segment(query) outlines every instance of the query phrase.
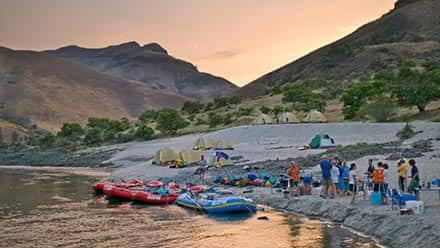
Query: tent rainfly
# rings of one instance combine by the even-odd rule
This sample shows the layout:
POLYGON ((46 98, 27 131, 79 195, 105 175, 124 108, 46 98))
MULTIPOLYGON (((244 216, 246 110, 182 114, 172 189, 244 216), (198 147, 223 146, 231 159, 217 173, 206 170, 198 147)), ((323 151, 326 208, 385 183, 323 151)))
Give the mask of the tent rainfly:
POLYGON ((201 137, 197 139, 193 147, 193 150, 208 150, 214 147, 214 142, 209 138, 205 137, 201 137))
POLYGON ((179 159, 185 164, 193 164, 198 162, 201 160, 201 156, 199 152, 198 151, 188 150, 183 150, 178 153, 178 159, 179 159))
POLYGON ((294 114, 290 112, 285 112, 287 113, 283 113, 279 118, 279 123, 282 124, 294 123, 298 123, 300 122, 298 118, 294 114))
POLYGON ((154 163, 160 165, 162 165, 168 163, 173 162, 177 159, 177 155, 175 151, 169 148, 161 148, 161 149, 157 151, 154 159, 154 163))
POLYGON ((233 150, 233 148, 231 144, 228 140, 221 140, 217 142, 215 146, 215 150, 233 150))
POLYGON ((253 123, 255 125, 256 125, 273 124, 274 122, 273 120, 269 115, 265 114, 259 114, 261 115, 257 116, 253 123))
POLYGON ((312 110, 307 116, 304 121, 310 123, 323 123, 328 122, 326 117, 320 112, 316 110, 312 110))
POLYGON ((336 144, 333 138, 332 138, 327 134, 316 134, 312 140, 311 141, 309 145, 311 149, 329 148, 336 147, 336 144))

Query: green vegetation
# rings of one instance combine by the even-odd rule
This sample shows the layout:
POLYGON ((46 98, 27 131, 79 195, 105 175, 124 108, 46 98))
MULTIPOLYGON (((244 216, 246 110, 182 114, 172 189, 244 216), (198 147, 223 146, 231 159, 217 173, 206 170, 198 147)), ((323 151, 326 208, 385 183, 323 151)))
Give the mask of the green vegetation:
POLYGON ((165 110, 160 111, 156 119, 157 127, 157 129, 166 135, 175 135, 179 129, 185 128, 185 127, 189 125, 189 123, 182 117, 180 113, 174 110, 169 109, 165 109, 165 110))
POLYGON ((354 85, 343 91, 341 99, 343 105, 343 112, 345 119, 351 119, 362 118, 365 112, 360 109, 370 108, 369 114, 374 116, 374 119, 381 121, 389 120, 381 118, 390 115, 394 112, 394 107, 417 107, 420 113, 424 111, 429 103, 440 99, 440 68, 432 68, 428 70, 421 71, 405 66, 400 68, 397 72, 389 71, 383 71, 379 73, 371 80, 367 80, 354 85), (377 108, 386 108, 382 111, 377 108))
POLYGON ((182 108, 182 112, 189 114, 196 114, 201 112, 204 108, 204 104, 201 103, 197 101, 196 102, 190 101, 186 101, 183 106, 182 108))
POLYGON ((321 93, 315 93, 309 88, 303 85, 297 85, 295 86, 287 86, 283 87, 283 102, 289 102, 293 103, 293 108, 298 111, 304 111, 306 112, 315 109, 322 111, 325 109, 326 103, 326 97, 321 93))
POLYGON ((210 112, 208 116, 208 123, 210 128, 216 127, 222 124, 224 120, 224 117, 221 115, 214 112, 210 112))
POLYGON ((413 137, 416 133, 413 128, 409 123, 405 123, 407 124, 404 127, 404 128, 397 132, 396 136, 400 139, 403 140, 409 139, 409 138, 413 137))
POLYGON ((393 100, 385 97, 386 98, 377 98, 371 102, 367 104, 365 104, 363 108, 363 112, 368 116, 378 122, 384 122, 388 121, 394 117, 396 108, 395 104, 393 100))

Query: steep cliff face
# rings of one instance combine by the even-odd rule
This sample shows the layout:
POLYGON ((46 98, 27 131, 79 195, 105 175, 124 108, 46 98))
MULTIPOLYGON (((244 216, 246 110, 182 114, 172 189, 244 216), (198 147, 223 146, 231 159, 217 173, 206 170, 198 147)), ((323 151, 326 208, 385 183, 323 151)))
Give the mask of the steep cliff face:
POLYGON ((62 57, 71 61, 85 65, 97 71, 127 80, 139 82, 165 92, 184 96, 204 101, 212 100, 214 97, 227 95, 238 88, 225 79, 205 73, 199 72, 193 64, 170 56, 166 50, 157 43, 152 43, 141 46, 135 42, 129 42, 123 44, 96 49, 89 49, 76 46, 70 46, 47 52, 51 54, 62 57))

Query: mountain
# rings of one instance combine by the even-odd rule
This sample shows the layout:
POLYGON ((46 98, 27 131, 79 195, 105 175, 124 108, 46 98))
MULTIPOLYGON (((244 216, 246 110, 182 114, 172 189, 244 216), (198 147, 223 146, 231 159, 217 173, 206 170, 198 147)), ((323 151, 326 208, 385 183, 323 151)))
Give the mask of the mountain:
POLYGON ((166 50, 156 43, 147 44, 142 46, 135 42, 130 42, 105 48, 91 49, 83 48, 76 46, 68 46, 52 51, 47 51, 47 53, 65 58, 65 59, 85 65, 97 71, 121 78, 127 80, 139 82, 157 89, 175 93, 176 94, 203 101, 208 101, 218 96, 228 95, 238 88, 235 85, 222 78, 205 73, 199 72, 195 66, 185 61, 170 56, 166 50))
POLYGON ((135 118, 146 109, 163 107, 178 108, 189 98, 180 96, 133 81, 129 81, 116 77, 100 73, 85 66, 65 59, 42 52, 24 51, 17 51, 0 47, 0 118, 16 123, 27 124, 36 124, 41 128, 49 130, 56 130, 63 122, 79 122, 84 123, 90 116, 118 118, 127 117, 135 118))
POLYGON ((395 3, 395 8, 380 18, 359 28, 353 33, 333 43, 314 51, 307 55, 274 71, 269 73, 239 89, 236 94, 244 96, 253 96, 264 95, 274 87, 284 83, 293 83, 308 79, 321 79, 339 81, 355 80, 364 75, 370 75, 386 68, 394 69, 405 63, 412 63, 416 65, 423 65, 427 63, 438 63, 440 59, 440 0, 400 0, 395 3))

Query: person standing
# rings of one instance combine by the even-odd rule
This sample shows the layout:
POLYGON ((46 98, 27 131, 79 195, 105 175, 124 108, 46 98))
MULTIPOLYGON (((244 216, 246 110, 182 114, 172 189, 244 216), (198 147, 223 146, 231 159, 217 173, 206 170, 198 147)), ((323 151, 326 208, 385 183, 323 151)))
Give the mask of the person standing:
POLYGON ((329 192, 331 189, 332 182, 331 179, 331 171, 332 165, 329 157, 325 157, 320 163, 321 171, 322 175, 322 179, 321 183, 322 183, 323 194, 321 194, 321 197, 328 197, 330 196, 329 192))
POLYGON ((335 159, 333 159, 331 163, 332 164, 331 173, 331 177, 332 183, 331 185, 332 197, 329 198, 333 198, 338 195, 337 186, 339 182, 339 172, 338 161, 335 159))
POLYGON ((384 165, 383 163, 384 175, 383 191, 382 190, 383 198, 383 203, 386 204, 387 204, 387 198, 388 200, 387 194, 388 196, 389 178, 390 180, 389 173, 389 167, 387 163, 386 163, 384 165))
POLYGON ((356 164, 352 163, 350 166, 349 175, 349 189, 352 195, 351 205, 355 203, 356 196, 358 189, 358 182, 357 177, 355 172, 356 168, 356 164))
POLYGON ((420 181, 418 167, 416 166, 416 162, 414 159, 410 159, 409 162, 410 167, 411 165, 411 181, 408 187, 408 191, 417 195, 418 195, 418 190, 420 185, 420 181))
POLYGON ((298 189, 300 178, 300 174, 299 169, 294 161, 292 161, 290 166, 287 171, 287 175, 289 176, 289 181, 290 189, 289 187, 290 195, 293 196, 298 196, 298 189))
POLYGON ((312 190, 313 174, 311 170, 309 169, 305 169, 303 175, 304 193, 306 195, 310 195, 312 194, 312 190))
POLYGON ((384 163, 380 162, 377 164, 377 168, 373 171, 373 180, 372 178, 373 184, 373 191, 375 192, 379 192, 381 195, 382 200, 380 201, 384 202, 383 188, 384 180, 384 171, 383 164, 384 163))
POLYGON ((399 188, 401 192, 405 192, 406 179, 407 179, 408 164, 406 163, 404 159, 402 159, 398 162, 398 166, 397 168, 399 179, 398 177, 399 184, 399 188))

